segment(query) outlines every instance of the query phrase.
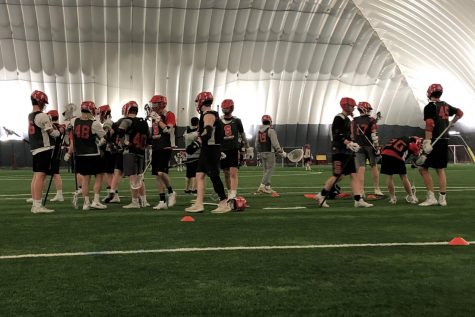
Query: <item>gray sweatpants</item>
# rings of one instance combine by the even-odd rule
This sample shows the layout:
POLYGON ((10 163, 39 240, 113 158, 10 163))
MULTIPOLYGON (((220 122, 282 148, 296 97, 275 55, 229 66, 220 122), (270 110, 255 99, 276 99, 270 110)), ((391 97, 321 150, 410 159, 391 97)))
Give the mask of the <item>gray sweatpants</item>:
POLYGON ((260 154, 262 162, 263 172, 263 178, 262 176, 261 184, 267 185, 271 185, 271 179, 275 164, 276 160, 274 152, 261 152, 260 154))

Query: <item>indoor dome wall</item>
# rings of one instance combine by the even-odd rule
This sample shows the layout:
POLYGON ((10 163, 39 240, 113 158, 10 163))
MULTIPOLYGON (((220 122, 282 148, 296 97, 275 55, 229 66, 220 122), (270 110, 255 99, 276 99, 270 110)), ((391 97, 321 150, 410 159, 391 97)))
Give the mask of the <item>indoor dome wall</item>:
POLYGON ((71 101, 79 105, 81 100, 94 100, 98 105, 108 103, 113 107, 116 119, 123 103, 132 99, 143 105, 155 93, 167 95, 171 110, 177 113, 179 126, 185 126, 191 116, 197 115, 192 104, 196 93, 202 90, 213 91, 217 103, 226 98, 234 98, 236 105, 236 115, 241 116, 250 131, 263 114, 268 112, 279 126, 288 125, 294 132, 298 123, 300 136, 289 134, 284 142, 288 144, 299 142, 301 138, 315 137, 319 132, 315 125, 329 125, 339 108, 338 101, 342 96, 352 96, 358 101, 367 100, 384 115, 382 124, 420 126, 420 108, 402 73, 384 44, 353 2, 348 0, 320 1, 268 1, 234 0, 204 1, 188 0, 136 1, 10 0, 0 3, 0 76, 2 93, 10 104, 19 105, 15 110, 22 119, 29 111, 29 94, 34 89, 42 89, 49 95, 53 108, 60 108, 71 101), (418 115, 409 117, 400 105, 418 115))

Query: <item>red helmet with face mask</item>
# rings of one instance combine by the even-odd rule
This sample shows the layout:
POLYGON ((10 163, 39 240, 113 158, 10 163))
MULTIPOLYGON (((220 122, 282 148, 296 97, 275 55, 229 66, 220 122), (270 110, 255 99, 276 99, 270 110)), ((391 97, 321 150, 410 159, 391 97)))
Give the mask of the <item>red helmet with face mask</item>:
POLYGON ((357 108, 360 113, 361 114, 365 115, 369 115, 373 109, 369 103, 367 102, 359 102, 357 108))
POLYGON ((232 99, 226 99, 222 101, 221 106, 222 112, 225 114, 230 114, 233 112, 234 108, 234 103, 232 99))
POLYGON ((48 99, 47 95, 43 92, 38 90, 34 90, 31 95, 31 99, 32 101, 34 100, 37 104, 39 106, 43 108, 46 105, 44 104, 48 104, 48 99))
POLYGON ((137 112, 139 107, 138 104, 134 101, 130 101, 123 105, 122 110, 122 115, 124 116, 128 116, 131 109, 133 108, 137 108, 137 112))
POLYGON ((351 115, 353 113, 354 109, 355 106, 356 108, 356 103, 354 99, 347 97, 343 97, 340 101, 340 105, 343 110, 351 115))
POLYGON ((272 120, 271 116, 266 114, 267 115, 263 115, 261 119, 262 124, 265 124, 265 122, 269 122, 269 124, 272 124, 272 120))
POLYGON ((421 137, 415 136, 411 136, 410 138, 410 142, 408 146, 408 151, 413 154, 417 156, 419 155, 422 148, 422 143, 423 139, 421 137))
POLYGON ((166 107, 167 105, 167 97, 162 95, 154 95, 150 100, 151 106, 153 111, 157 111, 162 109, 166 107))
POLYGON ((196 105, 196 109, 200 114, 201 112, 201 107, 205 105, 210 107, 214 99, 212 93, 210 92, 200 92, 197 96, 195 100, 196 105))
POLYGON ((441 92, 440 93, 441 96, 443 92, 443 88, 442 85, 435 83, 433 84, 431 84, 427 90, 427 98, 429 98, 430 99, 433 93, 437 92, 441 92))
POLYGON ((96 107, 94 102, 92 101, 83 101, 80 106, 81 112, 88 112, 95 116, 96 112, 96 107))
POLYGON ((54 121, 58 121, 59 119, 59 114, 57 110, 51 110, 47 112, 47 114, 51 119, 54 123, 54 121))
POLYGON ((107 119, 111 114, 111 107, 108 105, 103 105, 98 108, 98 109, 100 117, 101 122, 107 119))

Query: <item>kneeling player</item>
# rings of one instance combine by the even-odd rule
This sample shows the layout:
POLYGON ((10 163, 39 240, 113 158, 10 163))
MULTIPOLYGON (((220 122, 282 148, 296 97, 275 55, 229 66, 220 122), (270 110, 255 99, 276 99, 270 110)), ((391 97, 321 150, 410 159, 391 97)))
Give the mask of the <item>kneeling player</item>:
POLYGON ((392 139, 385 145, 381 154, 382 155, 381 168, 381 174, 387 174, 387 185, 390 197, 389 204, 397 204, 397 198, 395 194, 395 190, 393 176, 395 174, 399 174, 405 190, 407 194, 406 199, 407 202, 413 204, 417 204, 418 200, 413 191, 410 183, 408 179, 405 163, 405 159, 409 153, 415 156, 419 155, 422 143, 422 139, 416 136, 410 137, 401 137, 392 139))

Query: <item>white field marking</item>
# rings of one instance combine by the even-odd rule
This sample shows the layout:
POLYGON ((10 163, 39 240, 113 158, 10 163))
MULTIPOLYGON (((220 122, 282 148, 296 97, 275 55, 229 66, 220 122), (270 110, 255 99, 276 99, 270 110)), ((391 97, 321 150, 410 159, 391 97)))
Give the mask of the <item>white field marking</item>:
POLYGON ((288 210, 295 209, 305 209, 308 207, 302 206, 297 206, 293 207, 266 207, 261 209, 268 210, 285 210, 290 209, 288 210))
MULTIPOLYGON (((279 191, 279 195, 294 194, 301 194, 316 193, 315 187, 299 187, 272 187, 278 189, 287 189, 291 188, 307 189, 305 188, 311 189, 308 191, 289 191, 285 192, 279 191)), ((23 194, 8 194, 0 195, 0 200, 24 200, 32 195, 28 193, 27 194, 21 193, 23 194), (17 197, 22 196, 24 197, 17 197)), ((446 192, 454 192, 475 191, 475 187, 449 187, 446 192)), ((243 196, 250 196, 255 197, 258 195, 253 195, 253 193, 246 193, 246 190, 254 190, 256 187, 243 188, 239 191, 245 192, 245 194, 240 194, 243 196)), ((66 200, 74 194, 66 192, 62 194, 66 200)), ((396 193, 405 193, 402 187, 396 187, 396 193)), ((147 193, 151 194, 155 194, 157 192, 153 190, 147 190, 147 193)), ((124 195, 120 194, 120 198, 130 198, 130 195, 124 195)), ((214 195, 210 193, 204 195, 207 197, 210 197, 214 195)), ((48 194, 52 198, 55 194, 55 192, 48 194)), ((186 194, 181 194, 177 197, 182 197, 187 196, 186 194)), ((259 197, 269 197, 271 196, 263 194, 263 195, 259 197)), ((424 197, 419 195, 417 196, 424 197)), ((343 189, 346 187, 342 187, 343 189)), ((83 197, 79 197, 80 199, 83 197)))
MULTIPOLYGON (((114 251, 103 251, 81 252, 55 253, 20 254, 16 255, 1 255, 0 260, 28 258, 70 257, 79 256, 104 255, 125 255, 134 254, 167 253, 196 252, 225 251, 237 251, 260 250, 279 250, 302 249, 316 249, 339 248, 351 248, 374 247, 387 247, 410 246, 449 246, 448 242, 444 241, 445 242, 407 242, 385 243, 373 243, 351 244, 331 244, 309 245, 295 245, 273 246, 242 246, 226 247, 182 248, 167 249, 131 250, 122 251, 118 250, 114 251)), ((467 242, 472 245, 475 241, 471 241, 467 242)))

